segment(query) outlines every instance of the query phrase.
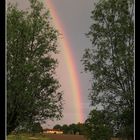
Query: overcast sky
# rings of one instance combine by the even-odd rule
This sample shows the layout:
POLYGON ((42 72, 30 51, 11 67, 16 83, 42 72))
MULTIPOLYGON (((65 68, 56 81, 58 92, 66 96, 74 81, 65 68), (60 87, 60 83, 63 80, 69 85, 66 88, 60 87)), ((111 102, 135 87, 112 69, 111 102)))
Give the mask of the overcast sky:
MULTIPOLYGON (((81 61, 83 53, 85 48, 89 48, 91 45, 91 43, 87 37, 86 39, 85 33, 88 33, 90 25, 91 25, 91 20, 90 18, 92 9, 94 8, 94 4, 95 0, 52 0, 53 5, 55 8, 57 12, 57 14, 62 23, 68 38, 71 44, 72 54, 73 52, 75 62, 77 66, 77 68, 79 79, 81 90, 82 97, 83 101, 83 105, 84 119, 86 119, 90 110, 89 106, 90 102, 88 98, 89 93, 88 89, 90 88, 90 84, 89 80, 90 78, 89 74, 82 73, 84 68, 82 65, 81 61)), ((65 102, 63 114, 64 116, 60 121, 48 122, 47 120, 47 125, 43 125, 44 127, 48 127, 48 123, 50 128, 51 127, 56 124, 65 124, 76 123, 74 117, 76 112, 74 112, 72 106, 71 108, 72 102, 72 96, 65 94, 69 92, 68 84, 67 86, 63 84, 61 89, 64 91, 64 98, 65 102)), ((67 81, 67 73, 64 72, 64 69, 61 64, 62 57, 59 61, 60 61, 60 65, 57 71, 58 71, 58 75, 59 77, 62 73, 65 74, 65 79, 60 78, 60 82, 65 81, 67 81)), ((27 0, 6 0, 12 2, 16 2, 18 1, 18 4, 20 8, 24 9, 28 6, 28 2, 27 0)))

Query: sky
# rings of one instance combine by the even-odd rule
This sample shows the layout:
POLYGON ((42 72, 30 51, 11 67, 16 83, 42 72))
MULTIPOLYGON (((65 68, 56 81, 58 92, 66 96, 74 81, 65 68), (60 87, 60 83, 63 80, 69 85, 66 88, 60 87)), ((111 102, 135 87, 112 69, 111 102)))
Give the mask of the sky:
MULTIPOLYGON (((89 39, 85 36, 85 33, 88 33, 91 22, 90 15, 91 17, 91 12, 93 9, 95 0, 50 0, 54 8, 55 6, 55 12, 57 13, 57 17, 61 23, 63 27, 64 34, 62 34, 62 37, 66 37, 69 43, 69 47, 70 47, 73 58, 74 63, 76 67, 76 74, 78 81, 80 89, 80 93, 81 99, 80 98, 82 113, 83 111, 83 118, 85 121, 91 109, 90 106, 90 101, 88 97, 89 93, 89 89, 91 85, 90 81, 90 75, 84 72, 84 66, 83 66, 81 61, 83 53, 84 53, 84 49, 87 48, 91 47, 91 43, 89 39)), ((64 96, 64 104, 63 117, 62 119, 58 121, 54 120, 55 121, 48 121, 47 119, 46 124, 41 125, 45 128, 46 127, 52 127, 57 124, 63 125, 64 124, 78 123, 78 120, 75 119, 77 113, 75 109, 76 103, 73 98, 71 91, 70 78, 69 73, 66 67, 66 63, 64 55, 65 52, 63 50, 61 45, 61 43, 59 47, 60 53, 58 56, 59 65, 56 71, 57 73, 58 80, 60 81, 61 87, 62 92, 63 90, 64 96)), ((21 9, 25 9, 28 5, 28 1, 26 0, 8 0, 6 1, 15 2, 19 1, 18 2, 19 7, 21 7, 21 9)), ((40 0, 45 3, 44 4, 45 8, 47 5, 47 0, 40 0)))

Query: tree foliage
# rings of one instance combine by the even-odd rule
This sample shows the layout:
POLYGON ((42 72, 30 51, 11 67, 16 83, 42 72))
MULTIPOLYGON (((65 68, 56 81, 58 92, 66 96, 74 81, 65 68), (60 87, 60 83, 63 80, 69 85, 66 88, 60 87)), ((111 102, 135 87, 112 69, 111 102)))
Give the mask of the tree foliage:
POLYGON ((53 128, 53 129, 62 130, 62 126, 58 124, 56 124, 53 128))
POLYGON ((41 127, 40 123, 34 123, 31 127, 31 132, 34 133, 38 133, 43 132, 43 128, 41 127))
POLYGON ((50 19, 49 11, 43 8, 43 4, 36 0, 30 0, 30 10, 26 11, 19 10, 16 6, 9 4, 7 10, 7 134, 13 130, 18 126, 25 122, 32 122, 42 121, 46 119, 60 118, 62 115, 62 92, 59 92, 60 85, 58 81, 55 76, 55 70, 58 64, 58 62, 54 55, 58 53, 57 46, 57 38, 59 34, 50 23, 51 17, 50 19))
POLYGON ((85 132, 85 125, 81 123, 73 124, 75 123, 68 125, 66 124, 62 125, 62 126, 58 124, 53 127, 53 129, 56 129, 61 130, 65 133, 63 134, 78 134, 83 135, 85 132))
POLYGON ((71 133, 70 132, 70 130, 69 125, 65 124, 63 125, 62 125, 61 129, 64 133, 65 134, 71 133))
POLYGON ((87 35, 90 39, 92 43, 92 48, 86 49, 82 59, 83 64, 85 68, 85 71, 89 71, 92 75, 92 86, 91 91, 89 96, 94 109, 98 109, 105 110, 108 114, 108 118, 110 121, 110 126, 112 126, 113 134, 122 137, 128 138, 133 137, 134 113, 134 10, 134 0, 101 0, 96 4, 95 8, 92 12, 91 18, 93 22, 87 35))
POLYGON ((43 131, 43 129, 40 123, 38 121, 37 123, 35 122, 31 124, 32 123, 28 123, 24 122, 24 123, 21 124, 23 125, 20 125, 17 127, 16 128, 13 132, 16 134, 23 133, 32 133, 34 135, 36 133, 42 133, 43 131))
POLYGON ((99 110, 98 111, 96 110, 92 110, 89 115, 88 119, 86 120, 85 125, 86 130, 87 138, 97 140, 109 140, 112 135, 112 129, 109 125, 109 120, 107 120, 106 115, 107 114, 103 111, 99 110))

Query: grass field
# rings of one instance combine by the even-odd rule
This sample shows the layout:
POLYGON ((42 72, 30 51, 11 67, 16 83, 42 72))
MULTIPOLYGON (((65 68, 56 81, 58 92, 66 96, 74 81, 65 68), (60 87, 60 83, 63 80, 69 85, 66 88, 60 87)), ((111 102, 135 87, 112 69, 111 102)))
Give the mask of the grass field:
MULTIPOLYGON (((68 135, 62 134, 63 135, 59 134, 48 134, 42 135, 44 134, 35 134, 34 136, 30 134, 17 134, 15 135, 9 135, 7 138, 7 140, 87 140, 84 136, 80 135, 69 135, 67 134, 68 135)), ((119 140, 121 139, 115 138, 110 139, 113 140, 119 140)))
POLYGON ((14 135, 9 135, 7 138, 7 140, 86 140, 86 138, 84 136, 80 135, 69 135, 61 134, 63 135, 59 134, 47 134, 43 135, 39 134, 35 134, 33 137, 31 134, 18 134, 14 135))
POLYGON ((7 138, 7 140, 52 140, 48 138, 45 136, 37 134, 39 135, 37 135, 31 136, 33 135, 27 134, 18 134, 14 135, 9 135, 7 138))

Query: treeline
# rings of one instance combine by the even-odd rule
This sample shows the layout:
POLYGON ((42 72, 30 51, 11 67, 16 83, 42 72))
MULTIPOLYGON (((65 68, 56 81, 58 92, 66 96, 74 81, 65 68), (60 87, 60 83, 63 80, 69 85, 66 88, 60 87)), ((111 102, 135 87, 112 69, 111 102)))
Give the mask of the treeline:
POLYGON ((66 124, 62 125, 60 125, 58 124, 53 127, 53 129, 55 129, 60 130, 64 132, 64 134, 72 134, 77 135, 75 134, 84 135, 85 133, 85 125, 83 123, 79 123, 75 124, 73 123, 69 125, 66 124))

